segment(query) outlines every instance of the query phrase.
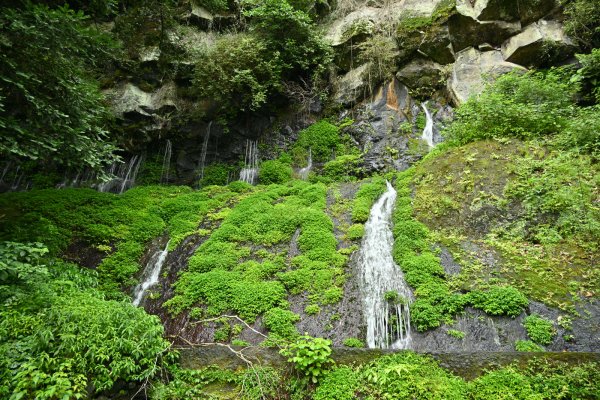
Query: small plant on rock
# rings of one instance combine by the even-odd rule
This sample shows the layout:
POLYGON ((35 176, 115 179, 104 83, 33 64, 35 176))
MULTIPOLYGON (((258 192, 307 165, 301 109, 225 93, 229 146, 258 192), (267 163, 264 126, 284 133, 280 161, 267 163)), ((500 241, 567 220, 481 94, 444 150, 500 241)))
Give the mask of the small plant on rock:
POLYGON ((317 383, 328 367, 334 363, 330 357, 331 353, 331 341, 321 338, 315 338, 308 336, 302 336, 295 342, 290 344, 281 350, 280 353, 288 358, 288 362, 292 362, 294 367, 301 375, 301 379, 306 383, 317 383))

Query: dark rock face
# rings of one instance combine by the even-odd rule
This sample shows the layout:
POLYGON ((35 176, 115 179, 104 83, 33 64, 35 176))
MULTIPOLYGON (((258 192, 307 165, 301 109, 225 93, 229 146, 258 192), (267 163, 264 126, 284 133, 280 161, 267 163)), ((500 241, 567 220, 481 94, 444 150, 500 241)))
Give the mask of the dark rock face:
POLYGON ((495 46, 499 46, 508 38, 520 32, 521 28, 520 22, 492 21, 478 21, 468 16, 457 14, 451 17, 448 22, 448 27, 451 41, 454 52, 458 52, 468 47, 475 46, 484 43, 488 43, 495 46))

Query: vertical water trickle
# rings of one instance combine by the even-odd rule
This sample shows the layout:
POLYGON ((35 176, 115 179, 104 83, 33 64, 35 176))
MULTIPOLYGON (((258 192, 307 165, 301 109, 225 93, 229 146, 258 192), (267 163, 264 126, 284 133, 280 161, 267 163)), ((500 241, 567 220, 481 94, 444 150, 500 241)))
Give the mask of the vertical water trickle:
POLYGON ((168 254, 169 240, 164 249, 160 249, 155 252, 150 259, 145 268, 142 275, 143 281, 135 287, 134 294, 133 306, 139 306, 144 296, 145 292, 153 286, 158 283, 161 270, 168 254))
POLYGON ((362 240, 359 256, 359 261, 361 268, 361 290, 363 298, 363 309, 367 324, 367 343, 369 348, 384 348, 405 349, 410 347, 411 341, 410 316, 409 305, 412 299, 412 295, 399 266, 395 264, 392 257, 393 237, 391 226, 391 218, 397 193, 388 181, 387 190, 372 207, 369 218, 365 226, 365 234, 362 240))
POLYGON ((126 174, 122 179, 121 186, 119 192, 120 195, 127 189, 131 188, 135 184, 135 180, 141 163, 142 158, 137 155, 135 155, 130 161, 128 165, 126 174))
POLYGON ((207 128, 204 139, 201 153, 200 166, 200 174, 199 179, 202 180, 204 176, 204 172, 206 156, 208 145, 211 130, 212 122, 213 121, 210 121, 207 126, 207 128))
POLYGON ((166 141, 165 152, 163 157, 163 161, 161 174, 161 178, 160 180, 161 184, 167 184, 169 180, 170 164, 170 162, 172 154, 172 144, 171 142, 168 138, 166 141))
POLYGON ((425 112, 426 116, 426 124, 424 130, 423 129, 422 139, 426 141, 429 147, 429 148, 433 148, 435 146, 433 142, 433 120, 431 115, 429 111, 426 106, 426 103, 422 103, 422 107, 425 112))
POLYGON ((258 174, 258 154, 257 141, 253 141, 247 140, 246 145, 245 157, 244 166, 240 172, 240 180, 253 185, 256 183, 256 179, 258 174))
POLYGON ((300 169, 298 173, 299 178, 303 180, 307 180, 310 172, 312 168, 312 153, 310 147, 309 150, 308 155, 307 166, 305 167, 300 169))

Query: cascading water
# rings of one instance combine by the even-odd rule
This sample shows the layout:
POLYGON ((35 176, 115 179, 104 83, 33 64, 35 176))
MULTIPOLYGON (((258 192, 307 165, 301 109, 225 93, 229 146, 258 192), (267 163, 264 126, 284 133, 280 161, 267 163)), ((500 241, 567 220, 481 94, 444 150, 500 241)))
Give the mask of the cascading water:
POLYGON ((307 164, 307 166, 299 170, 298 173, 299 178, 303 180, 307 180, 310 172, 312 168, 312 153, 310 148, 309 148, 307 164))
POLYGON ((240 172, 240 180, 253 185, 255 184, 258 173, 258 154, 257 141, 253 141, 247 140, 246 144, 246 148, 244 166, 240 172))
POLYGON ((142 161, 142 157, 136 155, 131 158, 127 164, 121 164, 117 170, 117 163, 113 163, 107 173, 114 176, 114 178, 106 182, 99 184, 97 188, 99 192, 115 192, 121 194, 126 190, 133 187, 142 161))
POLYGON ((168 183, 169 179, 170 166, 170 162, 172 154, 172 145, 171 141, 167 139, 166 142, 165 148, 165 152, 163 157, 163 161, 161 174, 161 178, 160 182, 164 184, 168 183))
POLYGON ((139 306, 147 290, 158 283, 161 270, 168 254, 169 241, 163 250, 160 249, 153 254, 145 268, 142 277, 145 279, 138 285, 137 285, 134 291, 134 295, 133 306, 139 306))
POLYGON ((405 349, 410 347, 411 341, 410 316, 409 305, 412 299, 412 295, 399 266, 395 264, 392 257, 393 235, 391 229, 391 217, 397 193, 388 181, 387 190, 372 207, 369 218, 365 226, 365 234, 362 241, 359 256, 359 261, 361 268, 361 290, 363 298, 363 309, 367 324, 367 343, 369 348, 382 348, 405 349))
POLYGON ((429 147, 429 148, 433 148, 435 146, 433 142, 433 120, 431 115, 429 111, 426 106, 426 103, 422 103, 422 107, 425 112, 426 116, 426 124, 424 130, 423 129, 422 139, 426 141, 429 147))
POLYGON ((200 163, 200 177, 199 175, 200 180, 202 180, 204 176, 205 163, 207 150, 211 130, 212 122, 211 120, 208 124, 202 147, 200 163))

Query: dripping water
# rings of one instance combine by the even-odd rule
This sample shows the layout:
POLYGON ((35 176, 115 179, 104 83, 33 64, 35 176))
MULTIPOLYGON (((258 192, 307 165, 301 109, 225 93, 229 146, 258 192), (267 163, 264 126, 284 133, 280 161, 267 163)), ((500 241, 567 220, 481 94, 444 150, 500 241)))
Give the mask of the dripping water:
POLYGON ((309 150, 308 155, 307 166, 305 167, 300 169, 298 173, 299 178, 303 180, 307 180, 310 172, 312 168, 312 153, 310 147, 309 150))
POLYGON ((157 250, 152 256, 146 266, 143 273, 144 281, 135 287, 134 294, 133 306, 139 306, 142 301, 146 291, 158 283, 161 270, 168 254, 169 240, 164 249, 157 250))
POLYGON ((163 157, 163 161, 161 174, 161 178, 160 182, 163 184, 167 184, 169 182, 170 162, 172 154, 172 144, 171 142, 168 138, 166 141, 165 152, 163 157))
POLYGON ((244 163, 244 167, 240 172, 240 180, 253 185, 256 183, 256 179, 258 174, 258 154, 257 141, 253 141, 247 140, 246 145, 245 158, 244 163))
POLYGON ((200 163, 200 175, 199 177, 201 181, 204 177, 204 173, 206 156, 208 145, 211 130, 212 122, 211 120, 208 124, 203 143, 202 147, 200 163))
POLYGON ((426 106, 426 103, 422 103, 422 107, 425 112, 426 116, 426 124, 424 130, 423 129, 422 139, 427 142, 429 148, 433 148, 434 147, 433 138, 433 120, 431 115, 429 111, 426 106))
POLYGON ((397 193, 388 181, 387 190, 372 207, 369 218, 365 226, 365 234, 362 241, 359 256, 359 261, 361 268, 361 290, 363 298, 363 309, 367 324, 367 343, 369 348, 382 348, 405 349, 410 347, 411 343, 410 314, 409 305, 412 295, 399 266, 394 263, 392 256, 393 237, 391 229, 391 218, 397 193), (385 298, 394 293, 396 298, 389 300, 385 298))
POLYGON ((135 154, 127 164, 119 163, 121 164, 113 163, 107 172, 113 178, 98 185, 97 190, 101 192, 115 192, 121 194, 126 190, 134 186, 137 175, 143 158, 135 154))

